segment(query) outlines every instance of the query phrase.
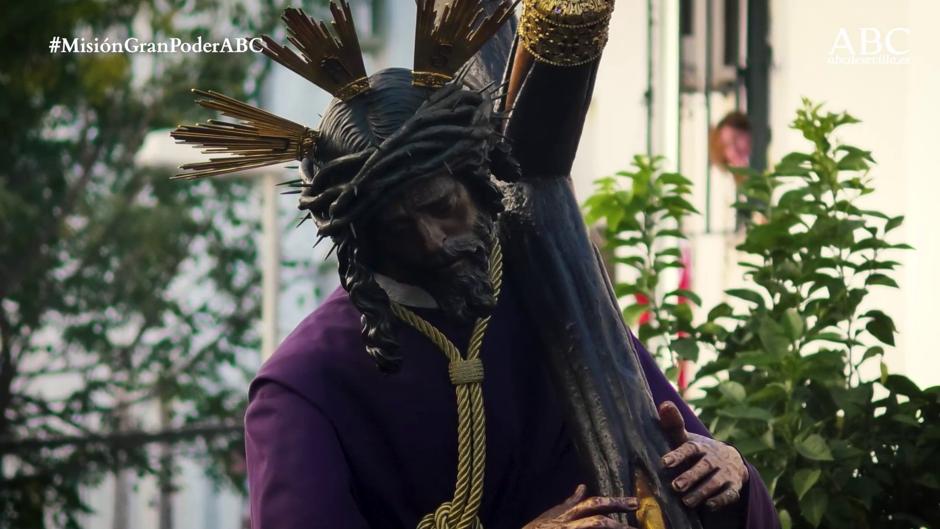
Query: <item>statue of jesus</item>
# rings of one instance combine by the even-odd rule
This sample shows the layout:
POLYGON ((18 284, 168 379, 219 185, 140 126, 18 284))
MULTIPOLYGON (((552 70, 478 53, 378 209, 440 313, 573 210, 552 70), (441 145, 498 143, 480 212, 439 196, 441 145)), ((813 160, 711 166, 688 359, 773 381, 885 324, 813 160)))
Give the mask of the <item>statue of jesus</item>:
POLYGON ((623 322, 572 195, 570 175, 614 0, 525 0, 518 24, 511 2, 456 0, 439 12, 431 0, 419 0, 413 69, 389 68, 367 76, 346 1, 333 4, 333 30, 293 8, 284 13, 292 49, 265 37, 265 54, 334 95, 317 129, 307 128, 214 92, 202 92, 202 104, 238 120, 179 127, 173 137, 229 156, 184 166, 183 177, 211 176, 291 160, 300 161, 299 206, 336 250, 341 285, 289 335, 253 380, 245 423, 252 528, 257 529, 465 529, 532 529, 741 527, 751 529, 779 527, 771 500, 758 474, 733 447, 712 439, 623 322))

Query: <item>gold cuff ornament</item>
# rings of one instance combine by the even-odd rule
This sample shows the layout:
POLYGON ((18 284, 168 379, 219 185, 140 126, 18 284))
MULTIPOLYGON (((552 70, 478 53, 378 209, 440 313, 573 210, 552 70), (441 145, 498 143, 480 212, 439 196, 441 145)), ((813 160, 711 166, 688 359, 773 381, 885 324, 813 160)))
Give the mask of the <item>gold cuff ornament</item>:
POLYGON ((608 39, 609 22, 614 6, 613 0, 525 0, 519 26, 520 43, 530 52, 537 61, 557 66, 568 67, 584 64, 599 58, 608 39))

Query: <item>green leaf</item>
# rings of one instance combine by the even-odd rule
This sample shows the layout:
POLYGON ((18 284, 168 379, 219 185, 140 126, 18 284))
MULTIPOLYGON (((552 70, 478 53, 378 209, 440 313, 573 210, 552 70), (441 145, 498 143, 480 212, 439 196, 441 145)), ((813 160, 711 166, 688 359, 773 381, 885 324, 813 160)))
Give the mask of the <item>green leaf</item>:
POLYGON ((678 368, 675 366, 670 366, 665 369, 664 373, 668 380, 674 383, 678 380, 678 368))
MULTIPOLYGON (((746 457, 750 457, 757 453, 769 450, 763 440, 757 437, 747 436, 741 436, 739 435, 735 437, 734 446, 746 457)), ((716 438, 722 439, 727 437, 723 437, 716 434, 716 438)))
POLYGON ((695 363, 698 359, 699 349, 698 341, 687 338, 683 338, 672 341, 673 348, 677 355, 682 359, 689 360, 695 363))
POLYGON ((894 217, 887 221, 885 225, 884 232, 886 233, 896 228, 902 224, 904 219, 903 215, 894 217))
POLYGON ((663 202, 669 209, 673 209, 682 212, 698 213, 698 210, 694 206, 681 196, 674 195, 663 198, 663 202))
POLYGON ((902 375, 892 374, 894 375, 887 375, 883 383, 885 387, 895 393, 910 397, 920 397, 924 392, 912 381, 908 378, 902 375))
POLYGON ((766 409, 742 405, 737 406, 731 406, 720 408, 717 412, 718 415, 735 419, 741 419, 758 420, 767 422, 773 420, 773 415, 766 409))
POLYGON ((837 164, 837 168, 842 171, 859 171, 869 168, 869 162, 873 161, 870 152, 847 145, 844 145, 836 148, 836 151, 846 151, 846 155, 841 158, 837 164))
POLYGON ((812 160, 812 156, 799 152, 791 152, 784 156, 774 169, 775 172, 781 175, 801 175, 808 174, 807 167, 812 160))
POLYGON ((760 321, 758 333, 761 343, 768 352, 780 356, 786 354, 790 345, 790 341, 782 327, 776 322, 768 316, 763 316, 760 321))
POLYGON ((693 185, 692 181, 677 173, 663 173, 658 177, 658 181, 668 184, 678 185, 683 186, 689 186, 693 185))
POLYGON ((746 289, 730 289, 725 291, 727 295, 748 301, 754 303, 759 307, 764 308, 764 299, 760 294, 754 291, 746 289))
POLYGON ((627 307, 623 311, 623 316, 625 321, 631 326, 635 325, 637 320, 641 315, 649 310, 649 305, 644 303, 645 304, 634 304, 627 307))
POLYGON ((663 229, 655 232, 655 237, 658 238, 674 237, 675 238, 686 239, 687 237, 681 230, 675 229, 663 229))
POLYGON ((886 364, 882 361, 880 364, 880 382, 882 385, 886 384, 889 374, 888 368, 886 364))
POLYGON ((618 299, 631 295, 633 295, 639 292, 639 288, 635 284, 621 283, 617 283, 614 287, 615 294, 618 299))
POLYGON ((899 286, 895 280, 884 274, 876 273, 872 273, 866 280, 865 285, 879 285, 886 286, 894 288, 899 288, 899 286))
POLYGON ((767 224, 757 225, 749 229, 746 236, 745 242, 742 246, 747 249, 753 251, 766 251, 769 249, 791 248, 792 236, 789 231, 789 226, 781 222, 772 222, 767 224))
POLYGON ((807 342, 821 340, 838 343, 845 343, 846 337, 840 333, 836 332, 821 332, 823 333, 813 334, 807 338, 807 342))
POLYGON ((872 357, 876 356, 880 356, 884 354, 884 349, 880 346, 873 346, 868 348, 864 354, 861 361, 864 361, 872 357))
POLYGON ((768 449, 774 449, 776 444, 774 438, 773 421, 768 426, 764 433, 760 437, 761 443, 768 449))
POLYGON ((746 397, 746 391, 743 385, 734 381, 724 381, 718 387, 720 392, 729 399, 738 402, 743 402, 746 397))
POLYGON ((693 315, 689 304, 683 303, 675 306, 673 313, 678 320, 684 322, 691 322, 693 315))
POLYGON ((797 309, 793 308, 790 308, 785 311, 782 323, 787 335, 793 341, 797 340, 802 335, 804 328, 804 323, 797 309))
POLYGON ((868 312, 863 315, 872 318, 866 325, 866 330, 883 343, 893 346, 895 343, 893 334, 896 330, 892 319, 880 310, 873 310, 868 312))
POLYGON ((806 496, 800 503, 801 514, 813 527, 817 527, 820 523, 825 513, 828 502, 828 494, 820 488, 816 488, 812 493, 806 496))
POLYGON ((777 382, 765 385, 756 391, 754 391, 749 395, 748 399, 751 404, 756 404, 767 403, 770 405, 783 399, 787 399, 787 389, 785 385, 777 382))
POLYGON ((694 292, 690 290, 686 289, 676 289, 667 293, 662 297, 667 298, 671 296, 678 296, 683 297, 687 299, 696 305, 700 306, 702 302, 701 298, 694 292))
POLYGON ((788 511, 784 509, 780 509, 778 513, 781 527, 781 529, 792 529, 792 519, 788 511))
POLYGON ((821 475, 821 469, 802 469, 795 472, 793 476, 793 488, 798 500, 802 500, 804 496, 813 486, 818 480, 821 475))
POLYGON ((719 318, 731 316, 733 313, 731 306, 726 303, 721 303, 710 310, 707 316, 707 321, 713 321, 719 318))
POLYGON ((767 368, 779 365, 781 360, 780 355, 761 350, 759 351, 747 351, 739 353, 732 363, 733 367, 752 366, 760 368, 767 368))
POLYGON ((642 268, 645 263, 644 257, 635 255, 633 256, 619 256, 614 258, 613 261, 616 263, 622 264, 637 268, 642 268))
POLYGON ((795 441, 794 446, 799 454, 808 459, 819 461, 832 461, 833 459, 830 449, 824 438, 818 434, 811 434, 803 439, 795 441))

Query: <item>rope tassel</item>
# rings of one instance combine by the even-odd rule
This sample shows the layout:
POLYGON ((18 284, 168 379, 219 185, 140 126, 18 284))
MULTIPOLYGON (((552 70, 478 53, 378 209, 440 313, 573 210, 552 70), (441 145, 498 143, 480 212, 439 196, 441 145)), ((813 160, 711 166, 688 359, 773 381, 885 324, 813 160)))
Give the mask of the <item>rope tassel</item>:
MULTIPOLYGON (((489 316, 477 319, 468 345, 466 356, 462 356, 459 350, 445 335, 423 318, 404 306, 392 302, 391 309, 396 316, 426 337, 443 352, 449 361, 448 372, 456 392, 458 423, 457 427, 458 449, 457 477, 453 499, 440 505, 435 511, 424 516, 418 524, 418 529, 484 529, 477 515, 482 501, 486 451, 485 418, 482 388, 483 364, 479 356, 486 329, 490 320, 489 316)), ((498 300, 502 280, 502 252, 498 240, 494 240, 489 262, 489 276, 495 296, 498 300)))

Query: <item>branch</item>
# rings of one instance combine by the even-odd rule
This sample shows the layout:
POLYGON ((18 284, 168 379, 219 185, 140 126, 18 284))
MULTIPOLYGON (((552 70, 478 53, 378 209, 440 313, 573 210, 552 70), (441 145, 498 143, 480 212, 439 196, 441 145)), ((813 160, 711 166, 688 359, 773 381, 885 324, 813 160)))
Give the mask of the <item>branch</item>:
POLYGON ((81 436, 62 436, 43 438, 0 438, 0 453, 12 453, 33 451, 39 449, 49 449, 67 446, 76 446, 103 445, 109 448, 130 449, 139 447, 150 443, 176 441, 199 438, 208 438, 236 434, 240 434, 243 430, 242 423, 231 423, 204 424, 152 431, 140 430, 115 432, 100 434, 92 434, 81 436))
POLYGON ((132 405, 140 403, 157 397, 159 393, 161 384, 161 380, 174 380, 195 369, 199 363, 201 363, 217 344, 223 340, 227 333, 221 332, 216 339, 204 346, 195 354, 185 358, 183 362, 169 367, 165 372, 158 374, 157 379, 140 393, 129 396, 127 404, 132 405))
MULTIPOLYGON (((67 425, 87 435, 94 433, 86 426, 68 417, 68 410, 64 409, 58 412, 50 407, 50 402, 24 394, 17 394, 16 398, 24 402, 35 406, 48 417, 52 417, 61 421, 67 425)), ((61 401, 67 405, 68 400, 61 401)))

